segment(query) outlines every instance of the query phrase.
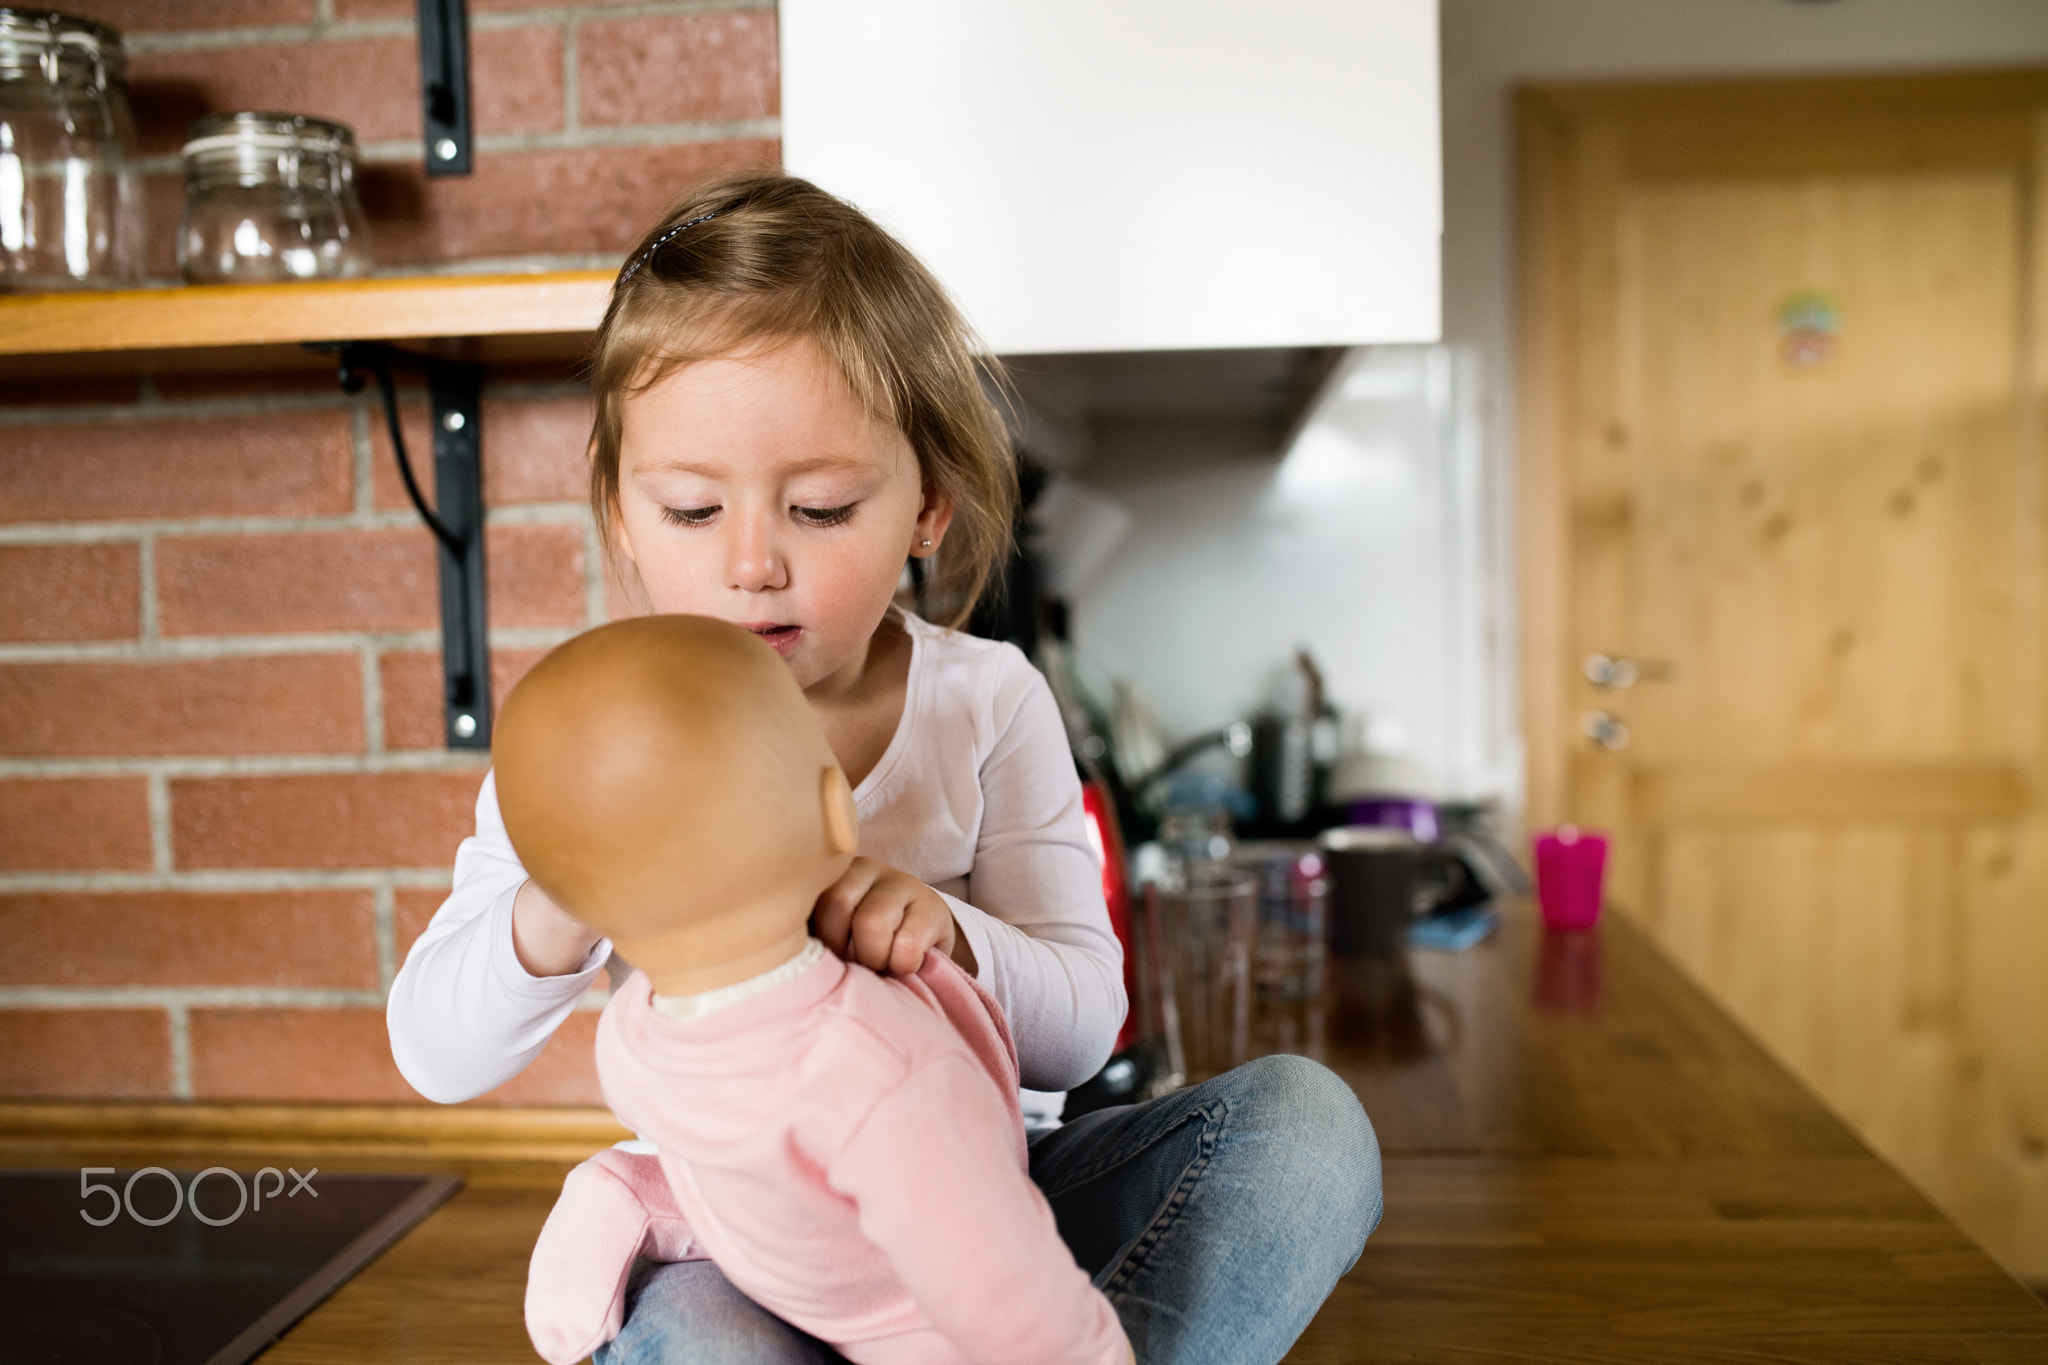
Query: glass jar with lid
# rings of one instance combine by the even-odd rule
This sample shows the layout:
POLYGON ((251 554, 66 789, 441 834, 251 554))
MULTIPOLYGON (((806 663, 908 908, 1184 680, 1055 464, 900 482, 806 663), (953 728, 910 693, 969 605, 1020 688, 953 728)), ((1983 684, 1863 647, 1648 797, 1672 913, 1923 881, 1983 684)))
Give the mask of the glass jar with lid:
POLYGON ((0 7, 0 289, 29 290, 130 285, 140 282, 144 265, 144 224, 140 174, 135 162, 135 132, 127 98, 125 56, 118 31, 92 20, 50 11, 0 7))
POLYGON ((183 153, 187 194, 177 239, 183 276, 192 283, 353 277, 367 273, 371 265, 368 230, 354 184, 355 141, 351 129, 339 123, 298 114, 243 112, 208 116, 193 123, 183 153))

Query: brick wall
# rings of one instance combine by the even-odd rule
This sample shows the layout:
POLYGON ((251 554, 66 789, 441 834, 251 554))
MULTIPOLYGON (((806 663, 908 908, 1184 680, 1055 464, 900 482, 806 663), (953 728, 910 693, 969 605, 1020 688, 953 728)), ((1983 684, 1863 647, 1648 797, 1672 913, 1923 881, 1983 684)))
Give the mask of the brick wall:
MULTIPOLYGON (((326 375, 161 374, 0 386, 0 1096, 369 1101, 417 1101, 391 1064, 381 1008, 396 966, 445 893, 454 848, 467 829, 483 762, 442 749, 434 544, 408 506, 368 399, 341 395, 326 375)), ((423 177, 412 0, 87 0, 69 7, 123 29, 150 186, 152 275, 171 277, 183 128, 200 113, 254 107, 314 113, 352 124, 364 151, 363 184, 379 266, 404 272, 612 266, 668 201, 705 173, 777 163, 777 81, 773 3, 471 0, 477 174, 430 182, 423 177)), ((607 584, 581 494, 589 401, 570 375, 524 371, 491 378, 482 419, 495 698, 547 647, 607 616, 607 584)), ((586 1008, 528 1071, 481 1103, 596 1103, 586 1008)), ((409 447, 428 449, 422 403, 408 401, 409 447)))

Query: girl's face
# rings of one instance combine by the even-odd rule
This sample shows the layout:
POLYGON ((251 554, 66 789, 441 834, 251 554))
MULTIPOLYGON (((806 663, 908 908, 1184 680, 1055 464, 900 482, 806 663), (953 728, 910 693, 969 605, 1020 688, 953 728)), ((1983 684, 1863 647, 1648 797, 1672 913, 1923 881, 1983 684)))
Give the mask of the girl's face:
POLYGON ((801 688, 836 691, 859 682, 869 641, 892 600, 906 556, 936 551, 952 515, 951 503, 925 485, 915 454, 901 430, 868 414, 837 368, 809 337, 683 366, 623 403, 617 541, 638 572, 655 612, 710 616, 739 624, 762 636, 787 660, 801 688))

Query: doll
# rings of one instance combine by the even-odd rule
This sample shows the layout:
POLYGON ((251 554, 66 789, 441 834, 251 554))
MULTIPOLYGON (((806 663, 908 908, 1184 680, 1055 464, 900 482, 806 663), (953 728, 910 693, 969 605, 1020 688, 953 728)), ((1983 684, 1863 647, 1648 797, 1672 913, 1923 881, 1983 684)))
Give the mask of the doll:
POLYGON ((543 1357, 568 1365, 618 1333, 634 1262, 706 1257, 758 1304, 861 1365, 1053 1361, 1121 1365, 1132 1357, 1113 1308, 1075 1263, 1027 1169, 1014 1049, 1000 1011, 982 987, 936 950, 914 976, 882 976, 833 956, 807 932, 811 907, 857 852, 858 820, 849 786, 787 665, 750 630, 706 618, 665 616, 620 621, 574 639, 546 656, 507 698, 493 746, 497 792, 512 845, 539 887, 636 967, 601 1016, 596 1059, 607 1104, 657 1149, 651 1157, 613 1148, 572 1171, 533 1255, 527 1298, 528 1329, 543 1357))

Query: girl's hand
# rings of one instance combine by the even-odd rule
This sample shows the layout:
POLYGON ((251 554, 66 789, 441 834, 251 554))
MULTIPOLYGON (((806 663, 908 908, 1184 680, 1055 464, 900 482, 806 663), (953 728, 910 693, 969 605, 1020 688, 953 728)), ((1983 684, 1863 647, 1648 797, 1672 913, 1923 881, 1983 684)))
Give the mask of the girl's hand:
POLYGON ((976 969, 973 954, 943 898, 920 880, 873 858, 855 857, 845 873, 817 899, 812 916, 812 932, 839 956, 879 972, 910 976, 918 970, 928 949, 937 947, 971 973, 976 969))

